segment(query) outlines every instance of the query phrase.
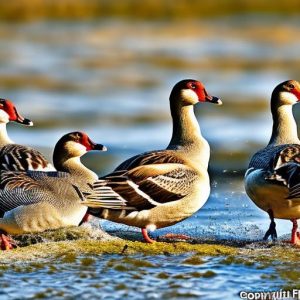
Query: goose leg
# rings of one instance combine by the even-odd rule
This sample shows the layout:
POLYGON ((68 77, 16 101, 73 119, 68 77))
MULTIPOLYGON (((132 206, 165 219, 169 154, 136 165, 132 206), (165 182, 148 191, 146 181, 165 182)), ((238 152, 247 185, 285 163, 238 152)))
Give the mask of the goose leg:
POLYGON ((142 234, 144 239, 146 243, 152 243, 157 242, 149 237, 149 236, 146 228, 142 228, 142 234))
POLYGON ((88 222, 92 219, 92 215, 91 215, 88 213, 86 213, 83 218, 79 224, 79 226, 80 226, 85 223, 88 222))
POLYGON ((2 232, 0 232, 0 244, 1 250, 10 250, 16 247, 16 245, 11 238, 7 236, 2 232))
POLYGON ((266 242, 270 235, 272 240, 274 243, 277 239, 276 224, 274 220, 274 215, 272 210, 268 210, 268 212, 271 222, 269 228, 265 234, 265 235, 263 239, 266 242))
POLYGON ((293 226, 291 236, 291 242, 293 245, 297 245, 300 246, 300 233, 298 231, 298 226, 297 219, 293 219, 291 220, 293 224, 293 226))

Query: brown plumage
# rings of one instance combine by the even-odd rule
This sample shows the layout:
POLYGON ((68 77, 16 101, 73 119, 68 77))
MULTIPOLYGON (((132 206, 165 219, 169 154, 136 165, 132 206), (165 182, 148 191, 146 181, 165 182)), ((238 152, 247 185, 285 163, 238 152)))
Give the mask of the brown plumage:
POLYGON ((194 114, 193 106, 199 102, 208 102, 221 104, 220 99, 208 95, 202 83, 195 80, 190 79, 181 81, 174 86, 170 96, 170 106, 173 123, 173 132, 171 140, 166 150, 153 151, 134 156, 121 164, 111 173, 101 178, 93 187, 94 191, 98 192, 98 196, 82 202, 90 207, 89 213, 99 217, 141 228, 146 241, 153 242, 147 234, 146 229, 152 230, 172 225, 190 216, 201 208, 208 198, 210 189, 207 169, 210 152, 208 142, 202 137, 199 126, 194 114), (124 201, 123 210, 117 209, 103 208, 101 201, 102 197, 101 192, 105 187, 119 195, 124 201))
POLYGON ((245 176, 245 186, 247 194, 254 202, 257 206, 268 213, 271 219, 271 225, 264 238, 266 240, 270 235, 274 241, 277 237, 275 226, 274 218, 289 219, 293 222, 293 227, 291 241, 294 244, 300 244, 299 233, 297 233, 297 220, 300 216, 300 143, 297 132, 297 126, 292 111, 292 106, 300 101, 300 83, 294 80, 289 80, 280 84, 274 89, 271 99, 271 110, 273 118, 273 126, 272 133, 268 146, 257 152, 252 158, 245 176))
POLYGON ((55 169, 40 152, 32 148, 26 146, 15 144, 9 137, 7 133, 6 124, 9 122, 16 122, 28 126, 32 126, 33 124, 30 120, 23 118, 18 112, 15 106, 11 101, 4 99, 0 99, 0 170, 22 171, 33 170, 54 171, 55 169))
POLYGON ((79 158, 88 151, 93 150, 106 150, 104 146, 94 143, 88 138, 86 134, 79 132, 74 132, 63 136, 57 144, 54 151, 54 159, 57 168, 63 172, 50 172, 34 171, 20 172, 0 170, 0 210, 5 213, 3 218, 0 218, 0 229, 11 234, 19 234, 29 232, 37 232, 67 226, 78 226, 88 209, 80 204, 86 195, 92 195, 92 185, 97 179, 97 175, 93 172, 82 165, 79 158))

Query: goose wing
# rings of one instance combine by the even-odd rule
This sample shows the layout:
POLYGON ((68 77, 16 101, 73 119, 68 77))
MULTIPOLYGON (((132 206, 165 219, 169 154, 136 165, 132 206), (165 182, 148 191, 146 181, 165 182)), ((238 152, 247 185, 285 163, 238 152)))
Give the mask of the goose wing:
POLYGON ((55 171, 55 169, 46 159, 40 152, 36 150, 29 147, 24 146, 15 144, 8 144, 0 149, 0 169, 6 170, 17 171, 37 170, 44 171, 55 171))
POLYGON ((287 187, 289 191, 288 199, 294 199, 300 197, 300 145, 288 145, 275 156, 272 162, 273 166, 271 171, 269 173, 266 178, 268 180, 274 181, 287 187))
POLYGON ((180 164, 184 164, 185 162, 183 159, 175 155, 173 151, 169 150, 160 150, 156 151, 146 152, 145 153, 137 155, 131 158, 130 158, 119 165, 115 170, 115 171, 119 171, 128 170, 141 166, 149 165, 154 164, 175 163, 180 164))
MULTIPOLYGON (((50 200, 49 197, 49 187, 45 184, 43 184, 44 180, 48 178, 68 178, 69 174, 62 172, 40 172, 36 171, 20 172, 14 172, 10 171, 0 170, 0 212, 4 213, 19 206, 32 204, 37 202, 50 200)), ((63 179, 61 182, 57 182, 56 188, 59 189, 59 188, 63 191, 66 182, 63 179)))
MULTIPOLYGON (((108 175, 103 177, 98 181, 94 183, 93 189, 101 196, 101 189, 108 188, 124 200, 124 209, 142 210, 151 208, 170 202, 178 200, 189 194, 194 183, 198 178, 197 172, 190 167, 179 163, 169 163, 159 164, 142 165, 127 171, 116 171, 108 175)), ((87 196, 87 200, 82 203, 91 207, 101 207, 101 203, 100 199, 90 199, 87 196)))

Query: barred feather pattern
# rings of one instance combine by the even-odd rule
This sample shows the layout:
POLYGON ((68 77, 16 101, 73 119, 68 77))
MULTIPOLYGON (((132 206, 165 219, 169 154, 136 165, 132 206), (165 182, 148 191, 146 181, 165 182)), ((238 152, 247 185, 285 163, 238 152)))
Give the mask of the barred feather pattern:
POLYGON ((30 190, 41 187, 41 182, 48 178, 67 178, 71 176, 67 173, 63 172, 49 172, 37 171, 17 172, 0 170, 0 189, 4 189, 11 190, 19 188, 25 191, 30 190))
POLYGON ((158 150, 156 151, 146 152, 139 155, 137 155, 125 161, 116 168, 115 171, 120 171, 129 170, 139 166, 147 165, 152 164, 173 163, 184 163, 184 160, 176 156, 174 156, 174 151, 170 150, 158 150))
POLYGON ((248 168, 261 169, 269 170, 269 171, 273 170, 274 166, 274 158, 275 160, 277 156, 285 147, 286 149, 286 145, 280 145, 278 146, 269 146, 261 150, 254 154, 249 164, 248 168))
MULTIPOLYGON (((76 202, 74 199, 80 200, 72 182, 72 178, 68 173, 60 172, 16 172, 0 170, 0 210, 5 211, 24 205, 45 201, 61 208, 68 208, 71 202, 76 202)), ((90 189, 88 185, 86 185, 85 189, 90 189)))
POLYGON ((164 175, 160 175, 155 177, 149 178, 149 181, 166 190, 182 197, 188 194, 197 178, 197 173, 190 170, 188 171, 186 170, 176 169, 164 175))
POLYGON ((93 188, 93 192, 89 195, 86 196, 86 203, 89 203, 90 208, 91 207, 97 207, 113 209, 132 209, 131 207, 127 207, 127 201, 118 194, 114 192, 112 188, 108 186, 106 186, 107 182, 104 180, 99 180, 94 183, 93 188))
POLYGON ((55 169, 46 159, 40 152, 36 150, 29 147, 24 146, 15 144, 8 144, 0 149, 0 169, 14 171, 40 170, 47 171, 55 171, 55 169))
POLYGON ((284 145, 283 149, 274 156, 273 162, 273 166, 272 171, 268 172, 271 173, 265 178, 272 181, 276 181, 286 186, 289 190, 288 199, 294 199, 300 197, 300 145, 293 144, 291 145, 284 145))
POLYGON ((193 184, 199 179, 196 172, 183 166, 180 168, 174 168, 173 170, 162 175, 153 176, 144 178, 143 177, 139 178, 139 174, 135 174, 135 168, 132 172, 123 170, 117 171, 104 177, 100 180, 95 182, 93 186, 94 193, 93 197, 88 197, 84 204, 92 208, 102 208, 132 210, 139 211, 156 207, 166 203, 178 200, 187 195, 191 192, 193 184), (117 206, 115 202, 105 203, 103 200, 109 201, 113 199, 122 201, 117 206))

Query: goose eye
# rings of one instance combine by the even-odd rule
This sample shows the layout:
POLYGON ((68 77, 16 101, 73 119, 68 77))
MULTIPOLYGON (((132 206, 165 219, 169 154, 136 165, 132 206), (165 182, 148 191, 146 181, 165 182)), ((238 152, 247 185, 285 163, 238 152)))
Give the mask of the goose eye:
POLYGON ((288 83, 288 87, 291 89, 294 89, 296 87, 294 85, 290 83, 289 85, 288 83))

